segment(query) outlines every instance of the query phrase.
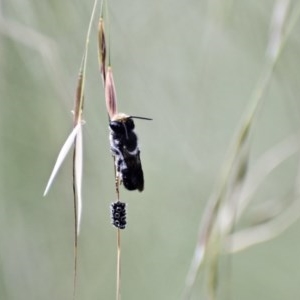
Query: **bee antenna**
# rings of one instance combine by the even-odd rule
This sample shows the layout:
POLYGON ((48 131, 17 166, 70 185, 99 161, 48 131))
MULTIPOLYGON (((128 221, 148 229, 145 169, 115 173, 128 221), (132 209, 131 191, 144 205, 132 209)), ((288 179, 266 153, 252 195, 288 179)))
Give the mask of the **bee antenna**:
POLYGON ((154 120, 151 118, 137 116, 130 116, 129 118, 141 119, 146 120, 154 120))

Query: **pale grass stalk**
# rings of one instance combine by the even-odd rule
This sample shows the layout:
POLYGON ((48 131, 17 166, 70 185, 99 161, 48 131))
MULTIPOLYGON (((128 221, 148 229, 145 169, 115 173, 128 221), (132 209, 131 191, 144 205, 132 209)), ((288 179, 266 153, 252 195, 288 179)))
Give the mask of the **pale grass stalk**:
MULTIPOLYGON (((117 101, 116 90, 114 82, 112 69, 110 59, 110 43, 108 43, 108 65, 106 54, 107 50, 105 30, 104 21, 104 2, 106 5, 106 16, 108 19, 107 3, 103 0, 101 5, 100 16, 98 26, 98 55, 99 67, 101 75, 104 88, 106 108, 108 113, 109 121, 117 112, 117 101)), ((121 230, 117 227, 117 259, 116 282, 116 300, 121 300, 121 230)), ((116 172, 115 161, 114 162, 115 185, 116 189, 117 201, 118 203, 120 200, 119 187, 120 182, 116 172)))
MULTIPOLYGON (((246 178, 250 142, 254 124, 261 106, 271 78, 283 47, 291 31, 291 27, 287 26, 290 30, 283 35, 285 24, 290 25, 292 20, 287 23, 287 12, 289 9, 289 0, 278 0, 274 8, 275 12, 278 8, 281 2, 284 3, 285 11, 280 18, 276 18, 276 26, 271 27, 269 41, 266 53, 266 61, 259 79, 250 100, 246 113, 242 118, 236 134, 229 149, 228 155, 221 173, 220 185, 216 187, 215 192, 209 201, 205 210, 199 231, 199 235, 189 271, 187 276, 183 299, 190 299, 193 287, 200 268, 203 264, 204 260, 208 259, 208 291, 209 299, 213 300, 216 299, 218 284, 218 258, 220 255, 227 236, 232 231, 237 220, 237 210, 242 188, 246 178)), ((296 23, 293 18, 293 25, 296 23)), ((275 20, 272 20, 273 25, 275 20)))
MULTIPOLYGON (((56 41, 48 36, 24 24, 9 18, 3 15, 0 9, 0 33, 5 36, 22 45, 38 53, 42 59, 42 61, 45 66, 48 73, 49 80, 52 81, 53 85, 61 99, 65 98, 67 94, 65 90, 65 85, 62 84, 62 78, 64 78, 63 69, 58 67, 63 65, 61 60, 58 54, 56 41), (54 73, 57 76, 53 76, 54 73)), ((22 58, 24 63, 33 72, 36 71, 31 68, 35 67, 29 62, 24 50, 22 49, 19 53, 22 58)))
POLYGON ((116 300, 120 300, 121 298, 121 232, 119 228, 117 230, 117 267, 116 274, 117 272, 116 290, 116 300))
MULTIPOLYGON (((77 267, 77 263, 78 237, 80 230, 80 225, 82 210, 82 167, 83 149, 82 130, 80 130, 78 136, 77 134, 76 142, 74 146, 73 165, 73 182, 74 204, 75 227, 74 248, 74 278, 73 299, 77 298, 76 297, 77 267)), ((90 36, 92 25, 94 18, 98 1, 99 0, 95 0, 93 6, 88 28, 86 37, 85 50, 81 66, 80 73, 79 84, 77 90, 77 100, 75 103, 74 122, 81 122, 82 118, 84 101, 84 95, 86 75, 86 70, 90 36)))
MULTIPOLYGON (((250 227, 231 234, 228 236, 225 246, 225 252, 234 253, 245 249, 255 245, 269 240, 279 235, 292 225, 300 216, 300 192, 299 188, 300 180, 300 164, 298 170, 298 175, 296 178, 293 198, 291 204, 283 198, 280 203, 281 210, 276 213, 272 216, 270 214, 270 208, 265 214, 265 218, 259 221, 264 224, 250 227)), ((256 166, 251 170, 247 181, 245 184, 245 189, 241 196, 238 214, 238 219, 240 219, 251 199, 254 193, 259 187, 259 186, 272 171, 287 159, 299 152, 300 147, 299 142, 299 135, 291 137, 270 150, 260 158, 256 166)))
POLYGON ((53 53, 53 49, 56 53, 57 46, 54 40, 41 33, 30 27, 5 17, 0 13, 0 32, 4 35, 25 46, 31 49, 38 51, 42 57, 51 60, 53 53))
POLYGON ((285 161, 293 155, 298 153, 300 147, 299 142, 299 134, 296 134, 287 138, 276 145, 267 151, 257 159, 256 163, 253 166, 249 171, 243 187, 239 202, 237 209, 237 219, 240 219, 250 203, 255 193, 258 189, 261 184, 265 181, 266 177, 270 174, 285 161))
POLYGON ((46 195, 56 175, 68 152, 73 145, 73 165, 72 169, 73 179, 73 188, 74 222, 74 275, 73 279, 74 283, 73 290, 73 300, 76 296, 77 266, 77 260, 78 238, 80 230, 82 207, 82 185, 83 163, 83 147, 82 132, 84 95, 86 75, 86 71, 88 52, 88 48, 92 25, 98 1, 95 0, 93 6, 88 28, 86 38, 85 48, 83 57, 80 68, 73 113, 74 113, 73 123, 74 128, 64 145, 59 155, 45 190, 44 195, 46 195))
POLYGON ((235 253, 246 249, 253 246, 270 240, 278 236, 285 231, 299 219, 300 204, 300 200, 299 195, 288 208, 282 212, 277 216, 264 224, 255 226, 241 230, 228 236, 227 240, 225 244, 225 251, 228 253, 235 253))
POLYGON ((80 231, 81 218, 82 212, 82 186, 83 160, 83 149, 82 144, 83 146, 82 133, 82 128, 80 125, 79 130, 79 131, 76 137, 76 142, 75 146, 76 150, 75 157, 75 164, 74 162, 75 168, 75 183, 77 194, 77 212, 78 216, 77 219, 77 228, 76 226, 77 235, 79 235, 80 231))

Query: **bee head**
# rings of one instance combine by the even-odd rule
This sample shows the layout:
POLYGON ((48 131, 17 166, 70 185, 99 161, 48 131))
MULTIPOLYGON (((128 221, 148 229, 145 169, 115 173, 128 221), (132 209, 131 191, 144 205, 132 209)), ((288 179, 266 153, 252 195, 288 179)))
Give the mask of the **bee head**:
POLYGON ((116 133, 122 134, 126 134, 127 139, 128 137, 128 132, 132 131, 135 127, 135 125, 133 119, 133 118, 140 119, 148 120, 152 120, 153 119, 143 117, 135 116, 130 116, 123 113, 117 113, 119 114, 115 114, 111 119, 109 125, 112 131, 113 131, 116 133))
POLYGON ((127 139, 128 137, 128 132, 132 131, 133 130, 135 126, 133 121, 131 117, 123 113, 119 113, 112 117, 112 118, 110 121, 109 125, 112 131, 119 134, 126 134, 127 139))

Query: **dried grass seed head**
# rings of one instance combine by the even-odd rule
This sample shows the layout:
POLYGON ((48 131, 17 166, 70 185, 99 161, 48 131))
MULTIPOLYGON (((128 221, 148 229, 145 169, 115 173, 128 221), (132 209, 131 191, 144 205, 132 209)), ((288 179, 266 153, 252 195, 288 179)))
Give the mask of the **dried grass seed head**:
POLYGON ((107 112, 108 112, 110 119, 117 113, 117 99, 115 86, 113 78, 113 75, 111 67, 108 67, 107 69, 105 85, 105 96, 107 112))
POLYGON ((98 25, 98 53, 100 69, 102 76, 104 85, 106 81, 106 68, 105 64, 106 60, 106 42, 104 26, 104 22, 103 18, 100 18, 98 25))

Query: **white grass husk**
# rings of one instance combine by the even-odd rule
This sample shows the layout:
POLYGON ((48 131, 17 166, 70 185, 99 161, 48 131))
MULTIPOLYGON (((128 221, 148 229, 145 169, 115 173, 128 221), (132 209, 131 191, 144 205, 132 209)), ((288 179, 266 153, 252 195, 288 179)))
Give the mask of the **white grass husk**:
POLYGON ((44 192, 43 196, 46 196, 62 164, 70 150, 73 144, 80 129, 82 123, 78 123, 74 128, 62 147, 59 153, 55 164, 47 184, 44 192))

